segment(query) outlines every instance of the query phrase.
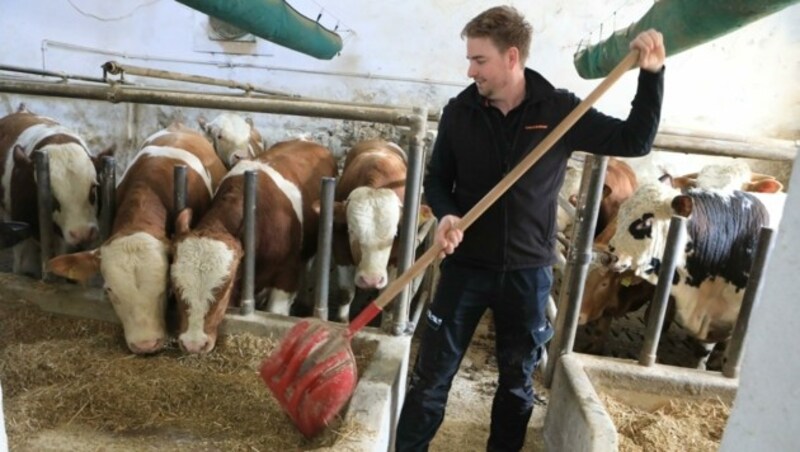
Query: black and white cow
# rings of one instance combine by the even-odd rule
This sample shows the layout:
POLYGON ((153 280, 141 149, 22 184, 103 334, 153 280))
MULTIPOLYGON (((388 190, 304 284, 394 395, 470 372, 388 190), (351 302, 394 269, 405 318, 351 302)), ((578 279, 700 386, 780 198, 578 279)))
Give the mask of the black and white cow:
POLYGON ((720 342, 729 339, 738 315, 753 259, 760 230, 764 225, 776 229, 782 214, 785 193, 768 194, 718 190, 694 189, 682 192, 665 184, 647 184, 640 187, 621 207, 618 214, 618 228, 609 243, 609 250, 615 258, 612 269, 619 272, 628 270, 651 283, 656 284, 672 215, 687 216, 687 242, 684 250, 679 254, 671 292, 675 299, 675 320, 698 340, 708 343, 720 342))

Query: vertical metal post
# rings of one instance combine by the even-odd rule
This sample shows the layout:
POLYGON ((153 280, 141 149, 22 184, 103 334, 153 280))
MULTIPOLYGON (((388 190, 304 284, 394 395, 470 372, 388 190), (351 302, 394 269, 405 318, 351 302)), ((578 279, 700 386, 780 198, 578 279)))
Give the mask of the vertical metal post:
POLYGON ((722 370, 722 374, 729 378, 735 378, 739 376, 741 361, 743 356, 745 339, 752 313, 760 299, 763 282, 762 278, 774 244, 774 229, 763 227, 760 232, 756 252, 749 276, 747 285, 744 293, 741 308, 734 329, 733 334, 726 351, 722 370))
POLYGON ((33 151, 37 188, 37 198, 39 230, 40 255, 41 263, 41 279, 46 281, 50 279, 48 272, 48 264, 53 252, 53 238, 52 199, 51 184, 49 170, 49 158, 48 154, 40 150, 33 151))
POLYGON ((172 220, 174 221, 177 216, 187 205, 187 165, 175 165, 173 170, 174 184, 174 210, 175 214, 172 220))
POLYGON ((650 313, 647 325, 643 347, 640 353, 639 364, 646 366, 652 366, 656 360, 657 349, 663 325, 678 258, 679 254, 684 250, 686 235, 686 228, 687 218, 673 214, 671 219, 664 253, 660 265, 657 285, 650 309, 650 313))
POLYGON ((575 224, 565 271, 565 275, 559 295, 556 320, 555 335, 548 349, 548 359, 545 367, 544 382, 546 387, 550 387, 557 362, 562 354, 572 353, 586 276, 591 258, 592 247, 607 165, 608 157, 589 155, 585 161, 575 224))
POLYGON ((318 246, 315 261, 316 284, 314 294, 315 317, 324 320, 328 320, 329 312, 329 285, 332 248, 333 220, 333 211, 336 180, 332 177, 324 177, 321 182, 320 215, 318 238, 318 246))
MULTIPOLYGON (((398 274, 402 274, 413 265, 416 249, 416 238, 421 191, 421 178, 424 162, 424 140, 427 127, 427 109, 415 107, 411 123, 411 136, 405 190, 405 198, 403 204, 402 219, 399 234, 399 241, 400 247, 397 265, 398 274)), ((395 300, 391 333, 396 336, 405 334, 409 318, 409 309, 411 290, 410 285, 406 285, 395 300)))
POLYGON ((244 235, 243 239, 244 251, 242 280, 241 307, 240 313, 243 315, 249 315, 253 313, 255 309, 254 288, 255 264, 255 223, 256 203, 257 172, 253 170, 249 170, 244 172, 244 200, 243 204, 244 228, 244 235))
POLYGON ((100 231, 101 243, 110 238, 116 207, 115 191, 116 185, 115 158, 112 156, 106 156, 102 157, 101 184, 100 227, 100 231))

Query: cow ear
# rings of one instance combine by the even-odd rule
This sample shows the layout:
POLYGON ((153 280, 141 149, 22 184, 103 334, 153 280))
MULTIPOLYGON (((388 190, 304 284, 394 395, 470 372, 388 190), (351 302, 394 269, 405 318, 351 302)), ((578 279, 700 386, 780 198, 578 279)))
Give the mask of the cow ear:
POLYGON ((23 147, 19 145, 15 145, 13 152, 13 155, 15 166, 24 165, 31 165, 32 161, 26 153, 23 147))
POLYGON ((693 207, 693 202, 691 197, 686 195, 680 195, 673 198, 672 203, 672 208, 675 213, 676 214, 687 218, 691 215, 693 207))
POLYGON ((333 220, 334 224, 346 224, 347 220, 346 210, 347 208, 347 202, 338 201, 334 202, 333 211, 333 220))
POLYGON ((48 265, 48 270, 57 275, 86 284, 90 278, 100 271, 101 255, 100 249, 94 249, 94 250, 58 256, 49 260, 48 265))
POLYGON ((603 199, 604 199, 609 196, 613 193, 613 189, 609 186, 610 185, 604 184, 603 189, 603 199))
POLYGON ((191 208, 185 208, 180 211, 176 218, 175 223, 175 231, 176 235, 183 235, 189 232, 191 228, 191 224, 193 213, 191 208))
POLYGON ((749 184, 746 191, 762 193, 775 193, 783 191, 783 185, 778 181, 774 179, 765 179, 760 181, 749 184))

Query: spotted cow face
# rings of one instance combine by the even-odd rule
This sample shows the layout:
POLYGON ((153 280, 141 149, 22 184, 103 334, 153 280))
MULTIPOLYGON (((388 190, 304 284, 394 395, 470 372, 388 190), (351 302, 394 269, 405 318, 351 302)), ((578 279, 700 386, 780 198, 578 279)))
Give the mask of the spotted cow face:
POLYGON ((621 204, 617 219, 617 230, 609 242, 608 250, 615 256, 615 262, 611 264, 612 270, 619 272, 631 269, 637 275, 655 284, 666 241, 670 220, 673 213, 672 201, 680 192, 664 184, 644 184, 630 198, 621 204))

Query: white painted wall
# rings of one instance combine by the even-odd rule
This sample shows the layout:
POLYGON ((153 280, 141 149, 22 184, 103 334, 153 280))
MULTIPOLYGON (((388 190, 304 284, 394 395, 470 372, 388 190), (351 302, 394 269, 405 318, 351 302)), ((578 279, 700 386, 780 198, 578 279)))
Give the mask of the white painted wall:
MULTIPOLYGON (((100 65, 111 59, 130 64, 232 79, 302 96, 393 105, 420 105, 436 111, 467 84, 465 46, 458 34, 467 21, 488 6, 480 0, 409 0, 402 2, 339 0, 291 0, 293 6, 313 18, 323 9, 321 23, 333 28, 337 23, 345 41, 341 55, 326 62, 259 40, 249 48, 255 55, 222 53, 223 48, 203 38, 203 15, 171 0, 72 0, 68 1, 36 0, 19 1, 3 0, 0 18, 0 64, 37 68, 100 77, 100 65)), ((678 127, 800 140, 800 6, 796 5, 721 38, 668 59, 662 126, 678 127)), ((800 442, 800 432, 788 425, 796 412, 797 388, 792 383, 800 372, 800 357, 792 333, 798 330, 794 304, 800 296, 796 275, 800 267, 795 254, 800 217, 796 209, 789 209, 767 281, 782 281, 769 287, 754 322, 737 405, 725 438, 724 450, 773 450, 790 450, 788 445, 800 442)), ((535 31, 529 64, 558 85, 585 97, 599 82, 581 80, 572 65, 572 55, 581 42, 593 42, 638 19, 652 5, 652 0, 614 0, 610 2, 575 0, 542 0, 536 2, 510 1, 532 21, 535 31)), ((19 102, 25 101, 33 111, 52 116, 83 133, 96 148, 114 141, 128 150, 177 113, 192 121, 198 115, 214 116, 215 112, 152 106, 111 105, 105 103, 0 95, 0 115, 14 111, 19 102), (130 130, 127 119, 139 126, 130 130)), ((351 122, 322 121, 272 115, 252 115, 270 143, 301 131, 339 150, 357 135, 391 133, 379 127, 361 131, 351 122)), ((635 87, 635 74, 627 74, 597 105, 608 114, 626 116, 635 87)), ((789 205, 798 204, 799 188, 790 195, 789 205)))
POLYGON ((723 439, 721 452, 779 451, 795 451, 800 440, 800 432, 797 427, 798 408, 800 408, 800 388, 797 384, 797 379, 800 374, 800 350, 798 346, 797 333, 800 329, 800 318, 797 314, 797 303, 800 298, 800 280, 797 276, 800 265, 797 245, 800 240, 800 211, 796 208, 800 203, 800 166, 795 164, 785 210, 780 226, 780 231, 764 275, 764 287, 759 304, 752 315, 740 377, 740 387, 723 439))
MULTIPOLYGON (((331 28, 337 26, 345 41, 341 54, 330 61, 316 59, 262 40, 243 48, 253 55, 225 53, 221 50, 240 51, 242 46, 223 46, 205 39, 205 15, 172 0, 72 0, 68 1, 30 0, 23 2, 6 0, 0 18, 0 42, 5 43, 0 63, 100 77, 99 65, 108 60, 209 76, 229 78, 303 96, 394 105, 423 105, 435 111, 467 84, 465 46, 459 35, 464 23, 488 6, 479 0, 453 0, 390 2, 369 2, 349 0, 294 0, 289 3, 313 19, 322 11, 321 23, 331 28)), ((669 58, 662 125, 795 139, 800 137, 800 85, 796 81, 800 68, 800 6, 793 6, 705 45, 669 58)), ((572 64, 572 55, 581 42, 594 42, 638 19, 653 4, 651 0, 600 2, 545 0, 536 2, 510 1, 528 16, 535 31, 529 64, 557 84, 585 97, 599 82, 580 80, 572 64)), ((119 120, 126 116, 125 107, 82 101, 79 106, 55 106, 68 102, 49 99, 41 102, 28 101, 35 110, 48 112, 93 136, 99 145, 108 140, 119 141, 126 133, 119 120)), ((272 142, 303 130, 314 138, 325 138, 330 125, 257 114, 256 123, 267 130, 272 142)), ((627 113, 635 84, 635 73, 629 73, 597 104, 602 111, 622 117, 627 113)), ((158 127, 154 118, 173 116, 171 107, 137 107, 142 138, 158 127)), ((13 111, 20 96, 0 96, 0 114, 13 111)), ((198 113, 215 114, 184 109, 181 113, 192 122, 198 113)))

